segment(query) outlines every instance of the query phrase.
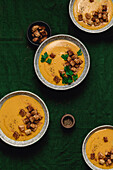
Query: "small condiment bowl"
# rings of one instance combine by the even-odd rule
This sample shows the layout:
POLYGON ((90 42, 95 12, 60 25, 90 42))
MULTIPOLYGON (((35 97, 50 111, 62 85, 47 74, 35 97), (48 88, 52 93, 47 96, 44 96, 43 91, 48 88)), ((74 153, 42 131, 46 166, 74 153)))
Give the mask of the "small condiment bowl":
POLYGON ((51 28, 50 27, 46 22, 42 21, 34 21, 36 22, 31 23, 28 28, 27 33, 27 38, 30 43, 35 46, 37 47, 42 43, 37 42, 33 42, 32 39, 33 39, 32 32, 32 27, 36 25, 43 26, 45 27, 45 29, 47 32, 48 33, 47 38, 51 36, 51 28))
POLYGON ((70 114, 65 114, 61 119, 61 125, 65 128, 69 129, 73 127, 75 124, 75 118, 70 114))

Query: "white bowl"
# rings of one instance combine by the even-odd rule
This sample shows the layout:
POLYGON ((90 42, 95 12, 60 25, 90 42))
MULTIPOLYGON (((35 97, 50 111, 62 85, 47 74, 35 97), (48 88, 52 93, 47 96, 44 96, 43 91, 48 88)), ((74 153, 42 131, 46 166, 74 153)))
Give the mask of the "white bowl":
POLYGON ((0 138, 6 143, 13 146, 18 147, 23 147, 31 145, 41 139, 47 130, 49 123, 49 112, 45 104, 42 99, 33 93, 32 93, 28 91, 17 91, 10 93, 3 97, 0 101, 0 109, 4 103, 10 98, 14 96, 21 95, 26 95, 33 98, 38 101, 41 105, 44 111, 45 115, 45 120, 44 125, 40 132, 33 138, 29 140, 23 141, 16 141, 9 138, 5 135, 1 129, 0 130, 0 138))

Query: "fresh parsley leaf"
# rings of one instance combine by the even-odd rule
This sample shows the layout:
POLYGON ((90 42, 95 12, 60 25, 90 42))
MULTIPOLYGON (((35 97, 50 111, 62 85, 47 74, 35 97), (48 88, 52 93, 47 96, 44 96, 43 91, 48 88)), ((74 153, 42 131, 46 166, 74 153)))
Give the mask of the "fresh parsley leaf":
POLYGON ((49 65, 50 63, 51 65, 52 59, 47 58, 49 59, 46 61, 49 65))
POLYGON ((68 84, 68 77, 63 76, 66 74, 60 74, 60 75, 62 78, 62 84, 68 84))
POLYGON ((42 54, 41 61, 41 62, 45 62, 45 61, 48 56, 47 52, 45 52, 43 56, 42 54))
POLYGON ((81 56, 82 54, 81 48, 77 53, 78 56, 81 56))
POLYGON ((45 59, 44 55, 42 55, 41 60, 41 62, 45 62, 46 58, 45 59))
POLYGON ((73 82, 72 77, 68 77, 68 84, 71 84, 73 82))
POLYGON ((73 75, 73 71, 71 70, 70 70, 69 66, 65 66, 64 69, 64 70, 66 73, 66 75, 71 76, 73 75))
POLYGON ((73 78, 75 82, 78 78, 78 75, 76 74, 77 75, 73 75, 73 78))
POLYGON ((68 84, 68 77, 63 77, 62 82, 62 84, 68 84))
POLYGON ((72 76, 70 76, 66 77, 65 74, 60 74, 60 75, 62 78, 62 84, 71 84, 73 81, 72 76))
POLYGON ((67 54, 64 55, 64 53, 61 57, 66 61, 69 55, 67 54))
POLYGON ((48 56, 47 51, 46 53, 45 51, 44 55, 47 59, 48 56))

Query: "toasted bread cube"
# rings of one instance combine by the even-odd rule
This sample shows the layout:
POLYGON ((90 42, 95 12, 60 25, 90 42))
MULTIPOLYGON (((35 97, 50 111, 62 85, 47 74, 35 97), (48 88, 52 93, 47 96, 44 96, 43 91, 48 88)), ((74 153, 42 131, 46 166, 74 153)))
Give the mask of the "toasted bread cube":
POLYGON ((83 15, 81 14, 79 15, 78 16, 78 21, 82 21, 83 19, 83 15))
POLYGON ((102 11, 107 11, 107 5, 102 5, 102 11))
POLYGON ((21 109, 19 113, 23 118, 26 114, 25 110, 23 109, 21 109))
POLYGON ((104 159, 100 159, 99 162, 99 164, 104 165, 102 164, 106 164, 105 163, 104 159))
POLYGON ((105 156, 110 157, 111 153, 106 151, 105 154, 105 156))
POLYGON ((72 74, 77 75, 77 71, 72 74))
POLYGON ((71 60, 70 63, 71 66, 74 66, 75 65, 75 61, 71 60))
POLYGON ((80 66, 83 62, 80 58, 79 61, 80 66))
POLYGON ((95 1, 93 0, 89 0, 91 3, 95 1))
POLYGON ((65 71, 63 70, 59 70, 60 75, 61 74, 65 74, 65 71))
POLYGON ((78 59, 78 55, 76 54, 74 54, 74 56, 73 54, 71 58, 74 59, 78 59))
POLYGON ((107 137, 103 137, 104 142, 108 142, 108 138, 107 137))
POLYGON ((70 66, 70 64, 71 63, 67 62, 63 65, 66 66, 70 66))
POLYGON ((100 151, 98 154, 98 159, 103 159, 104 157, 104 156, 100 151))
POLYGON ((107 161, 110 166, 112 163, 111 159, 108 159, 107 161))
POLYGON ((17 140, 19 138, 20 134, 16 131, 13 133, 13 137, 17 140))
POLYGON ((26 126, 27 129, 30 129, 30 124, 32 123, 28 122, 26 126))
POLYGON ((39 120, 33 120, 35 121, 32 123, 37 124, 39 123, 39 120))
POLYGON ((18 127, 21 132, 24 132, 25 130, 25 126, 23 125, 19 125, 18 127))
POLYGON ((31 128, 35 128, 36 124, 31 123, 30 126, 31 128))
POLYGON ((56 55, 52 53, 50 55, 51 58, 55 58, 56 55))
POLYGON ((35 124, 31 124, 30 126, 32 131, 35 132, 36 131, 38 126, 35 124))
POLYGON ((92 153, 91 152, 90 157, 92 160, 95 159, 95 153, 92 153))
POLYGON ((27 129, 26 131, 25 129, 25 133, 27 136, 31 134, 31 129, 27 129))
POLYGON ((69 56, 72 56, 74 54, 72 50, 68 50, 67 52, 69 56))
POLYGON ((36 25, 32 27, 32 32, 36 31, 39 27, 39 25, 36 25))
POLYGON ((27 111, 26 117, 29 118, 31 117, 31 114, 28 112, 27 111))
POLYGON ((78 70, 74 67, 73 67, 70 69, 74 72, 76 72, 78 70))
POLYGON ((37 38, 40 37, 40 34, 38 30, 37 29, 34 33, 34 34, 37 38))
POLYGON ((75 63, 75 67, 78 68, 81 66, 77 64, 76 65, 75 63))
POLYGON ((38 126, 36 125, 37 126, 33 129, 31 130, 34 132, 37 130, 38 126))
POLYGON ((112 153, 110 159, 113 160, 113 155, 112 153))
POLYGON ((68 57, 67 60, 69 62, 72 60, 71 57, 68 57))
POLYGON ((45 30, 45 26, 39 26, 39 28, 37 29, 41 30, 45 30))
POLYGON ((80 60, 78 59, 74 59, 75 63, 75 64, 79 64, 80 62, 80 60))
POLYGON ((26 124, 30 121, 28 120, 30 119, 26 118, 22 121, 26 124))
POLYGON ((34 42, 36 42, 40 39, 36 37, 31 40, 34 42))
POLYGON ((33 123, 35 119, 32 115, 29 119, 31 123, 33 123))
POLYGON ((41 43, 48 38, 47 37, 46 35, 45 37, 41 38, 41 40, 39 42, 41 43))
POLYGON ((111 149, 111 154, 113 154, 113 149, 111 149))
POLYGON ((53 80, 56 82, 57 85, 59 83, 61 79, 57 76, 55 76, 53 80))
POLYGON ((32 115, 37 115, 38 113, 38 111, 36 109, 32 111, 31 114, 32 115))
POLYGON ((27 109, 30 113, 31 112, 35 109, 30 105, 28 107, 27 105, 27 109))
POLYGON ((42 29, 40 32, 44 37, 46 35, 47 37, 48 34, 46 30, 42 29))
POLYGON ((85 15, 86 19, 90 20, 89 19, 91 18, 91 14, 87 13, 85 15))
POLYGON ((42 118, 42 116, 40 115, 34 115, 34 119, 37 120, 41 120, 42 118))

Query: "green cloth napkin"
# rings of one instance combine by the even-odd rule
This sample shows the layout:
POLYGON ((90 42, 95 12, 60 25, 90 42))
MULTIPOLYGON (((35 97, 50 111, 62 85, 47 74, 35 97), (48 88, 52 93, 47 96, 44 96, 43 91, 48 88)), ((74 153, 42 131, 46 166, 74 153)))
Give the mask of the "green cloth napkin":
POLYGON ((47 105, 50 112, 50 124, 47 132, 41 140, 32 146, 24 148, 15 148, 8 145, 1 141, 0 142, 0 169, 3 170, 35 170, 33 169, 42 170, 87 170, 89 169, 82 157, 82 150, 81 150, 83 141, 88 132, 99 125, 108 124, 113 124, 113 51, 113 27, 104 33, 95 35, 86 33, 78 29, 71 21, 68 10, 69 0, 4 0, 0 0, 0 74, 0 98, 1 98, 8 93, 17 90, 27 90, 33 92, 41 97, 47 105), (72 35, 81 40, 86 46, 90 54, 91 64, 90 72, 86 78, 79 86, 67 91, 55 91, 48 88, 41 83, 35 74, 33 64, 34 56, 36 49, 29 46, 26 36, 28 25, 37 20, 42 20, 48 23, 52 30, 52 35, 58 34, 62 33, 72 35), (70 113, 75 117, 76 121, 75 127, 71 130, 65 130, 61 127, 60 122, 61 117, 66 113, 70 113))

